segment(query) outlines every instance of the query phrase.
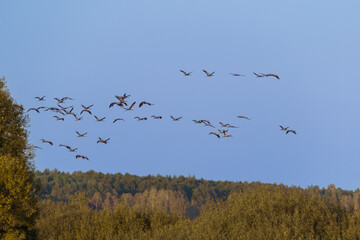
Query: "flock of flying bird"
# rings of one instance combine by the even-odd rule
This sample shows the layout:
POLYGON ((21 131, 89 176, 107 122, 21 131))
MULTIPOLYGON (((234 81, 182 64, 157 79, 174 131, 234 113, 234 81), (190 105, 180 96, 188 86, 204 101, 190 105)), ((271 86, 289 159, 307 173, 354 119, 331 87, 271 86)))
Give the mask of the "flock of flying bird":
MULTIPOLYGON (((78 121, 82 120, 85 114, 93 116, 97 122, 103 122, 107 117, 99 117, 93 114, 92 111, 93 104, 88 106, 81 105, 82 107, 80 114, 73 113, 74 107, 72 106, 61 106, 68 100, 75 100, 69 97, 64 97, 62 98, 54 98, 57 102, 57 107, 45 107, 43 106, 35 108, 29 108, 27 112, 34 111, 40 114, 40 110, 45 109, 42 111, 51 111, 58 115, 52 116, 58 121, 65 121, 65 115, 71 115, 78 121)), ((136 100, 130 104, 128 100, 130 96, 125 93, 121 96, 114 96, 118 100, 110 103, 109 108, 117 106, 125 110, 125 112, 134 110, 136 104, 136 100)), ((218 122, 224 129, 210 132, 209 135, 213 135, 219 138, 233 137, 228 132, 230 128, 236 128, 238 127, 227 123, 218 122)), ((196 124, 205 126, 215 128, 209 120, 191 120, 196 124)), ((278 75, 274 74, 264 74, 262 73, 258 74, 254 72, 254 75, 259 78, 262 77, 273 77, 277 79, 280 79, 278 75)), ((280 130, 285 132, 286 134, 291 133, 296 135, 296 131, 280 125, 280 130)), ((63 147, 67 149, 71 152, 77 152, 78 148, 73 148, 64 144, 59 144, 59 147, 63 147)), ((109 144, 110 138, 105 139, 98 137, 97 143, 109 144)), ((150 106, 155 105, 146 101, 141 101, 137 108, 141 108, 145 105, 150 106)), ((82 133, 75 131, 79 139, 87 136, 88 132, 82 133)), ((215 71, 210 73, 204 69, 203 71, 207 77, 214 77, 215 71)), ((80 158, 90 160, 87 156, 76 153, 75 158, 80 158)), ((52 146, 55 144, 52 141, 41 139, 41 143, 46 143, 52 146)), ((34 97, 40 102, 45 102, 46 95, 42 97, 34 97)), ((173 121, 181 121, 182 116, 178 117, 170 116, 173 121)), ((133 117, 139 121, 148 120, 148 117, 133 117)), ((191 76, 191 72, 185 72, 184 70, 180 70, 186 77, 191 76)), ((241 76, 246 76, 238 73, 229 73, 235 77, 241 76)), ((251 119, 245 116, 237 116, 237 118, 249 120, 251 119)), ((164 117, 152 115, 152 119, 161 119, 164 117)), ((118 121, 125 121, 121 118, 117 118, 113 120, 114 124, 118 121)), ((41 149, 39 146, 33 146, 36 148, 41 149)))

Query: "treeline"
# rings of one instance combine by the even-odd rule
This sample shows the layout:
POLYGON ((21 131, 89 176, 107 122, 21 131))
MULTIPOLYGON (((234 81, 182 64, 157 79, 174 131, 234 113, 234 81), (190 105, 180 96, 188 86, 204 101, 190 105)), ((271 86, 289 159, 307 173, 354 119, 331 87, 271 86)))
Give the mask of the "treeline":
POLYGON ((336 200, 336 188, 329 191, 333 193, 329 198, 314 189, 304 189, 280 185, 260 184, 240 192, 231 194, 226 201, 213 202, 206 205, 198 218, 191 220, 178 214, 166 211, 160 206, 150 206, 145 204, 143 208, 133 208, 123 203, 119 203, 111 209, 94 210, 89 204, 89 199, 85 197, 84 193, 76 194, 70 198, 68 202, 55 202, 51 200, 44 200, 40 202, 40 216, 37 222, 38 239, 132 239, 242 239, 360 239, 360 210, 355 208, 355 203, 349 209, 343 208, 341 203, 336 200))
MULTIPOLYGON (((46 169, 42 172, 36 171, 36 182, 42 186, 40 195, 40 199, 48 199, 57 202, 69 202, 70 198, 76 194, 83 193, 86 198, 89 199, 88 204, 93 210, 112 209, 120 203, 122 203, 132 208, 141 209, 147 207, 152 208, 159 207, 169 212, 178 214, 192 219, 199 216, 201 209, 211 203, 221 201, 226 201, 232 193, 246 192, 250 189, 255 189, 260 186, 269 185, 258 182, 249 183, 245 182, 215 181, 210 181, 193 177, 175 176, 150 176, 141 177, 129 174, 105 174, 92 171, 85 172, 77 171, 72 173, 68 173, 46 169)), ((352 191, 347 191, 337 188, 333 185, 329 185, 328 188, 320 188, 316 186, 309 187, 307 190, 319 195, 323 199, 329 202, 333 202, 347 210, 356 210, 360 208, 360 190, 352 191)))
POLYGON ((42 172, 36 171, 36 181, 43 187, 39 199, 47 199, 66 202, 76 193, 83 193, 89 199, 89 203, 92 208, 99 210, 105 208, 109 210, 121 202, 133 207, 138 208, 145 204, 149 206, 163 206, 163 209, 186 216, 189 218, 194 218, 199 215, 201 209, 206 203, 224 200, 233 192, 240 191, 248 185, 255 186, 261 183, 244 184, 225 181, 208 181, 194 177, 174 176, 147 176, 143 177, 127 174, 106 174, 89 171, 84 173, 80 171, 69 173, 62 172, 55 170, 51 171, 46 169, 42 172))

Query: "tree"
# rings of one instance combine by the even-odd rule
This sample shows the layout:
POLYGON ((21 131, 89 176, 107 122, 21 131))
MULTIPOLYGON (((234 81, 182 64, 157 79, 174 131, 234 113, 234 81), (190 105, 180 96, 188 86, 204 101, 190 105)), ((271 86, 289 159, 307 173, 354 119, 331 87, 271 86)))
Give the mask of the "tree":
POLYGON ((5 80, 3 77, 0 81, 0 239, 35 239, 35 220, 37 213, 37 193, 38 188, 34 182, 34 165, 31 159, 34 155, 31 147, 28 143, 28 133, 26 129, 28 120, 27 116, 23 113, 24 111, 22 106, 15 103, 5 85, 5 80))

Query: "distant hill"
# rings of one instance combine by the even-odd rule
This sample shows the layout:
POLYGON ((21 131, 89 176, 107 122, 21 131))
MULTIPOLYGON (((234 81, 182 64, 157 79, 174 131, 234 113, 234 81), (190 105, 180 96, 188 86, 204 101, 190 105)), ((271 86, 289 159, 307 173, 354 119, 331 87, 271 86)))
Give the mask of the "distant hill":
MULTIPOLYGON (((254 182, 250 183, 246 182, 216 181, 197 179, 193 176, 186 177, 182 176, 147 176, 141 177, 129 174, 104 174, 99 172, 91 171, 84 172, 78 171, 71 173, 61 172, 57 170, 52 170, 46 169, 42 172, 36 171, 36 180, 42 187, 40 199, 49 199, 56 202, 63 201, 68 202, 71 197, 78 193, 84 193, 89 200, 89 204, 95 209, 111 208, 121 201, 132 207, 143 205, 145 201, 150 206, 158 206, 173 212, 178 213, 191 218, 198 216, 202 208, 211 202, 226 201, 230 195, 234 193, 245 192, 249 190, 268 185, 273 186, 282 186, 284 185, 269 184, 254 182)), ((323 199, 337 203, 347 209, 359 209, 360 205, 359 201, 360 191, 345 191, 332 185, 325 189, 316 186, 312 186, 306 189, 315 193, 321 195, 323 199)), ((299 189, 298 187, 290 187, 299 189)))

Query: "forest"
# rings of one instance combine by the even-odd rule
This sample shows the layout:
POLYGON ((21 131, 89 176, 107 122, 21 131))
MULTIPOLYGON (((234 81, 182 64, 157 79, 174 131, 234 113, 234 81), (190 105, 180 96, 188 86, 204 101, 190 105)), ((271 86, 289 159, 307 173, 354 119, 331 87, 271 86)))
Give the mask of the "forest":
POLYGON ((68 173, 47 169, 42 172, 36 171, 36 182, 42 186, 40 194, 40 216, 36 223, 39 239, 359 239, 360 235, 360 190, 352 191, 345 191, 332 185, 325 188, 314 186, 303 189, 299 187, 273 184, 218 181, 209 181, 192 177, 150 176, 140 177, 128 174, 104 174, 93 171, 68 173))

